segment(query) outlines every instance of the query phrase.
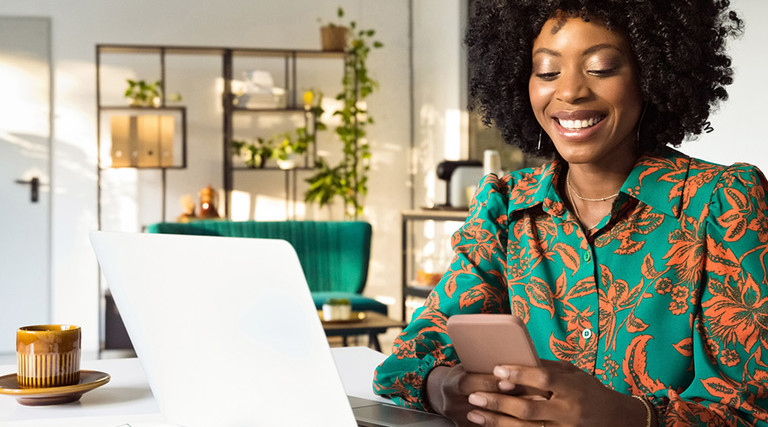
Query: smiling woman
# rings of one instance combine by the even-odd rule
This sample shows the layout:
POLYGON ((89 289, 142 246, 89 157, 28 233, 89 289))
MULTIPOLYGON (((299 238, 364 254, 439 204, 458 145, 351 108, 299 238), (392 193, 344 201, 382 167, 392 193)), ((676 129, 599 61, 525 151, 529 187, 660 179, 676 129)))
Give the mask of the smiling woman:
POLYGON ((561 13, 547 21, 533 44, 532 69, 529 85, 531 107, 544 132, 549 136, 557 152, 569 165, 567 185, 568 195, 575 214, 590 232, 610 212, 612 199, 604 196, 616 193, 636 161, 636 125, 641 114, 643 102, 638 83, 638 72, 627 38, 620 33, 608 29, 602 21, 595 19, 587 21, 561 13), (607 179, 594 180, 588 187, 571 185, 571 179, 583 183, 596 173, 604 174, 607 179))
POLYGON ((745 164, 722 166, 694 159, 670 148, 704 129, 711 109, 728 95, 723 87, 731 83, 730 59, 725 53, 725 38, 740 32, 742 23, 725 0, 638 1, 634 0, 478 0, 466 37, 473 74, 470 86, 477 111, 500 130, 505 141, 527 152, 553 156, 553 162, 501 176, 485 176, 464 225, 451 239, 456 255, 445 275, 395 343, 392 354, 376 371, 373 389, 401 404, 443 413, 462 425, 568 426, 575 425, 750 425, 768 422, 768 317, 768 272, 765 267, 768 254, 768 183, 758 168, 745 164), (445 330, 449 316, 468 313, 512 313, 525 323, 542 364, 536 368, 502 363, 485 375, 466 372, 445 330), (549 399, 530 399, 523 391, 530 387, 548 392, 549 399))

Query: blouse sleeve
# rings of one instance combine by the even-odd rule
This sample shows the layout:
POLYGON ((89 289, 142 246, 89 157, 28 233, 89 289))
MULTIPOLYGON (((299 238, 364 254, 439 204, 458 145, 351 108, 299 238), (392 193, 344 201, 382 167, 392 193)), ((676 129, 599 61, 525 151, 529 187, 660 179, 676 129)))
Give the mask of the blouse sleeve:
POLYGON ((688 389, 669 392, 669 403, 660 412, 660 424, 679 425, 761 425, 768 421, 768 303, 768 275, 766 269, 766 256, 768 252, 767 181, 758 169, 752 166, 740 164, 728 168, 721 176, 712 196, 705 222, 706 230, 701 295, 701 313, 693 320, 696 332, 692 344, 694 378, 688 389))
POLYGON ((466 222, 452 237, 451 242, 455 255, 447 271, 427 299, 424 305, 414 312, 413 319, 394 342, 393 352, 375 371, 373 385, 374 393, 391 398, 397 404, 414 408, 429 410, 425 397, 426 377, 432 369, 438 366, 454 366, 457 362, 457 357, 446 331, 447 318, 456 313, 509 312, 509 307, 504 276, 506 269, 505 249, 506 245, 507 204, 509 178, 498 178, 494 175, 488 175, 483 180, 470 208, 466 222))

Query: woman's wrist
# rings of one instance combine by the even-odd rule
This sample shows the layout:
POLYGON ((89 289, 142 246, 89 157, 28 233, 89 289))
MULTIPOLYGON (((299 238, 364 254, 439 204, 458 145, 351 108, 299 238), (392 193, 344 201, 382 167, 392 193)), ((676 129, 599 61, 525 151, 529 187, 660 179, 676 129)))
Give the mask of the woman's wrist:
POLYGON ((431 370, 426 379, 426 388, 425 386, 426 395, 425 400, 431 410, 439 414, 444 414, 445 405, 444 396, 442 389, 444 380, 450 370, 450 368, 446 366, 438 366, 431 370))
POLYGON ((655 410, 653 406, 648 399, 644 396, 636 395, 631 396, 641 402, 644 408, 645 420, 644 426, 646 427, 658 426, 658 421, 655 410))

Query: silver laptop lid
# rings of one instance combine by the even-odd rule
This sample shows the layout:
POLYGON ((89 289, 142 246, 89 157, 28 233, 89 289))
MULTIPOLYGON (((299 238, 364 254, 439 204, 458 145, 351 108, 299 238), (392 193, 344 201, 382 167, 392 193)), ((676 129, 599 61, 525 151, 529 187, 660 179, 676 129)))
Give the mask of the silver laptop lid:
POLYGON ((98 259, 156 399, 167 421, 188 426, 351 426, 356 425, 295 251, 287 242, 281 240, 129 233, 93 232, 90 237, 98 259))

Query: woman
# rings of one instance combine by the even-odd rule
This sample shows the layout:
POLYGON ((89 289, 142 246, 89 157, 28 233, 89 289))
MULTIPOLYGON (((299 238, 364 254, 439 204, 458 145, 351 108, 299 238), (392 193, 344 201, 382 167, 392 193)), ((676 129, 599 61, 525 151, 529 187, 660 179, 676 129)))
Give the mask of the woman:
POLYGON ((451 240, 457 254, 445 276, 394 344, 393 354, 376 369, 374 390, 404 405, 443 413, 462 425, 558 426, 563 425, 754 425, 768 422, 768 282, 766 278, 768 230, 766 180, 755 167, 743 164, 725 167, 690 158, 670 148, 707 128, 709 111, 728 95, 723 87, 731 83, 730 59, 725 54, 724 38, 740 32, 742 23, 725 0, 616 0, 479 0, 466 37, 473 71, 471 90, 486 121, 499 127, 505 140, 532 154, 553 155, 554 161, 538 168, 485 177, 470 209, 467 221, 451 240), (490 376, 465 373, 445 331, 446 320, 455 313, 514 313, 526 322, 543 367, 498 366, 490 376), (551 392, 549 400, 535 400, 525 397, 526 386, 551 392))

